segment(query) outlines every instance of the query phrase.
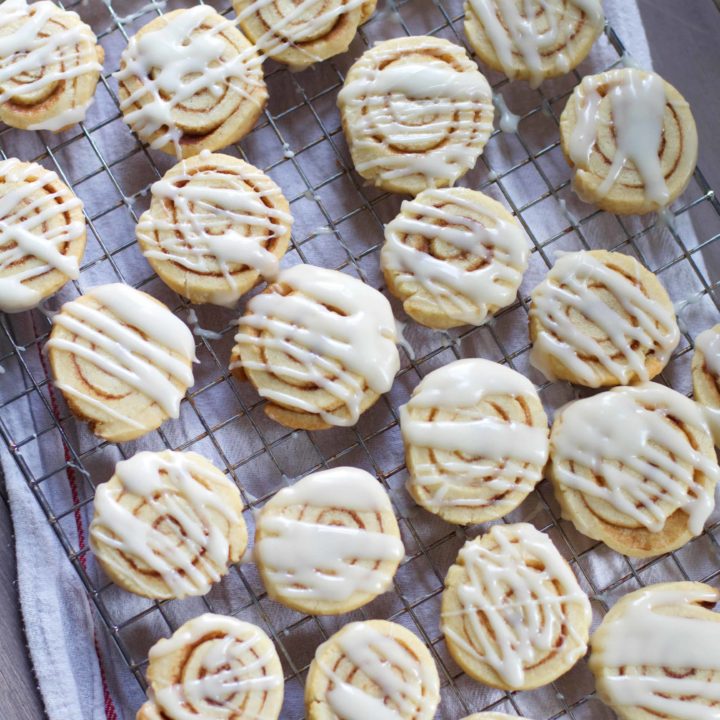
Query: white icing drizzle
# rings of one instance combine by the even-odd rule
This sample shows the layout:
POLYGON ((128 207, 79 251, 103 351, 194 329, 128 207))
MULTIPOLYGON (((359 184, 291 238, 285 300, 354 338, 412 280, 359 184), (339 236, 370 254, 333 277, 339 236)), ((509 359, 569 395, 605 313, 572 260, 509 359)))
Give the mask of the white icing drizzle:
POLYGON ((501 493, 511 489, 528 492, 534 485, 548 458, 548 429, 493 417, 478 417, 473 408, 488 397, 505 395, 516 398, 538 395, 536 389, 527 378, 509 368, 487 360, 474 358, 455 361, 428 374, 415 389, 409 402, 399 408, 402 433, 407 445, 450 451, 469 456, 467 460, 455 454, 451 462, 436 457, 436 465, 424 464, 415 467, 415 475, 410 481, 434 491, 429 503, 437 507, 459 505, 485 504, 487 500, 466 498, 446 499, 448 491, 464 481, 471 482, 482 479, 488 489, 501 493), (423 408, 455 410, 460 419, 426 421, 412 418, 411 410, 423 408), (501 463, 505 466, 502 475, 496 472, 501 463), (517 476, 526 479, 525 483, 515 483, 517 476))
POLYGON ((404 548, 400 539, 384 532, 370 531, 360 527, 346 527, 333 520, 327 523, 312 519, 324 510, 357 513, 392 513, 390 501, 379 482, 364 471, 347 466, 310 474, 292 486, 277 493, 267 507, 274 513, 262 512, 258 519, 258 529, 266 534, 255 546, 256 556, 283 596, 341 602, 358 592, 376 595, 386 591, 392 580, 392 571, 367 565, 387 562, 399 562, 404 557, 404 548), (296 519, 283 515, 282 509, 296 506, 311 508, 300 517, 310 516, 310 520, 296 519))
POLYGON ((84 121, 87 111, 95 99, 91 98, 87 103, 70 108, 62 112, 53 118, 33 124, 28 125, 27 129, 32 131, 47 130, 54 132, 58 132, 71 125, 84 121))
POLYGON ((720 686, 716 678, 685 676, 688 670, 720 672, 720 623, 705 618, 671 615, 662 610, 679 610, 690 605, 715 604, 718 600, 718 591, 707 586, 684 583, 669 583, 642 589, 632 594, 632 602, 626 605, 621 615, 603 623, 597 645, 593 642, 593 661, 603 668, 602 684, 614 706, 642 708, 650 713, 679 720, 717 720, 719 716, 720 686), (663 673, 663 668, 676 670, 675 676, 663 673), (658 668, 658 674, 648 674, 650 670, 658 668), (640 669, 636 672, 627 672, 630 667, 640 669))
POLYGON ((645 294, 641 287, 588 252, 581 251, 561 255, 545 279, 532 293, 532 313, 541 320, 542 330, 537 334, 530 358, 531 364, 551 380, 556 379, 543 356, 553 356, 590 387, 597 387, 600 379, 592 364, 596 362, 625 385, 634 376, 645 382, 649 377, 645 362, 645 353, 653 349, 655 357, 664 365, 679 341, 679 330, 672 311, 645 294), (596 326, 610 342, 607 348, 591 334, 581 331, 569 315, 567 310, 573 310, 596 326), (598 295, 597 284, 606 289, 626 313, 626 317, 602 300, 598 295), (615 353, 622 355, 621 359, 614 358, 615 353))
POLYGON ((500 114, 499 122, 499 126, 502 132, 512 134, 518 132, 519 123, 522 119, 522 117, 510 111, 504 97, 499 91, 493 94, 493 102, 495 106, 500 114))
MULTIPOLYGON (((196 461, 188 454, 177 452, 141 452, 115 466, 115 475, 121 484, 118 488, 104 482, 97 488, 94 501, 95 515, 91 528, 92 539, 116 550, 126 557, 136 558, 159 575, 176 596, 206 594, 213 583, 219 581, 229 559, 229 544, 226 536, 213 519, 212 514, 219 514, 231 525, 239 523, 241 519, 222 497, 206 485, 226 483, 234 488, 221 472, 196 461), (127 492, 150 507, 154 514, 152 521, 143 520, 119 502, 127 492), (163 518, 163 530, 173 529, 170 534, 154 527, 156 518, 163 518)), ((142 588, 153 589, 141 573, 134 576, 142 588)), ((105 562, 118 562, 112 555, 105 558, 105 562)))
POLYGON ((58 270, 72 280, 79 276, 78 261, 73 255, 63 255, 62 246, 82 236, 85 230, 83 222, 72 222, 43 231, 43 225, 59 215, 82 207, 82 202, 68 190, 63 189, 50 193, 43 188, 50 185, 58 187, 59 179, 55 173, 35 164, 24 164, 15 159, 0 161, 0 176, 4 181, 0 186, 0 311, 15 312, 32 308, 42 300, 41 293, 24 283, 54 270, 58 270), (13 273, 13 266, 33 257, 43 262, 13 273), (7 191, 3 188, 9 184, 18 185, 7 191), (37 191, 38 199, 32 197, 37 191))
POLYGON ((243 707, 244 699, 236 696, 252 693, 263 693, 282 686, 283 680, 279 673, 271 672, 270 664, 278 663, 276 652, 269 639, 261 629, 231 617, 206 613, 185 624, 169 638, 158 641, 149 651, 150 662, 160 662, 167 656, 194 647, 192 666, 188 672, 183 664, 177 683, 154 689, 155 701, 176 720, 195 720, 199 717, 208 718, 227 718, 229 708, 243 707))
POLYGON ((345 720, 402 720, 405 716, 420 719, 431 718, 434 714, 434 708, 429 708, 426 698, 436 696, 439 690, 437 673, 433 667, 413 655, 398 641, 364 622, 356 622, 348 625, 335 637, 328 641, 338 645, 348 662, 357 668, 378 687, 383 694, 382 698, 371 695, 353 684, 324 664, 320 664, 322 671, 334 684, 327 694, 327 702, 333 712, 345 720), (399 672, 390 671, 394 666, 399 672))
POLYGON ((249 313, 241 318, 239 331, 235 338, 235 343, 259 346, 266 350, 284 353, 302 366, 296 369, 288 367, 278 368, 261 361, 238 361, 230 366, 271 372, 317 386, 339 399, 348 412, 348 417, 325 411, 313 403, 294 396, 287 392, 266 387, 259 390, 261 395, 284 405, 320 415, 325 422, 332 425, 354 425, 359 417, 364 388, 355 375, 365 380, 372 391, 380 395, 388 391, 399 368, 399 354, 395 344, 396 330, 391 308, 387 300, 376 290, 357 279, 339 272, 301 263, 281 272, 276 281, 296 291, 289 294, 261 293, 248 302, 249 313), (242 330, 243 325, 258 330, 260 335, 255 337, 242 330), (329 308, 338 308, 344 315, 339 314, 329 308))
MULTIPOLYGON (((603 97, 608 97, 611 105, 616 150, 606 176, 597 191, 603 196, 607 196, 629 161, 633 164, 643 181, 646 197, 662 206, 668 202, 669 194, 659 153, 663 134, 663 122, 666 104, 665 82, 657 74, 629 69, 625 69, 584 77, 570 101, 575 103, 576 121, 568 145, 570 158, 577 169, 589 170, 592 151, 598 141, 601 117, 599 110, 603 97), (600 88, 607 86, 607 90, 601 95, 600 88)), ((607 142, 602 147, 607 150, 607 142)))
MULTIPOLYGON (((711 328, 699 334, 695 340, 695 350, 702 353, 705 365, 708 371, 716 381, 720 379, 720 332, 715 328, 711 328)), ((716 445, 720 444, 720 407, 712 407, 707 405, 703 405, 703 410, 714 439, 716 445)))
POLYGON ((218 267, 229 287, 228 291, 214 293, 212 300, 218 305, 233 305, 237 300, 237 282, 233 271, 242 266, 255 270, 264 278, 271 280, 277 276, 279 260, 265 247, 271 239, 283 236, 292 220, 290 215, 262 201, 280 197, 279 189, 260 190, 251 187, 264 179, 263 173, 246 164, 241 175, 235 176, 218 168, 206 168, 194 173, 186 171, 155 183, 152 187, 153 197, 163 201, 162 217, 157 217, 151 212, 143 213, 136 231, 150 247, 142 253, 147 257, 176 263, 190 272, 211 273, 218 267), (172 204, 172 210, 167 209, 166 204, 172 204))
MULTIPOLYGON (((0 6, 0 27, 26 19, 13 33, 0 36, 0 105, 27 94, 39 92, 50 85, 102 70, 95 53, 96 38, 87 25, 81 24, 68 28, 62 27, 61 18, 68 15, 77 18, 77 14, 63 10, 51 2, 44 0, 28 5, 27 0, 5 0, 0 6), (78 52, 76 46, 83 41, 89 42, 89 50, 78 52), (47 27, 58 18, 54 31, 47 27)), ((36 124, 28 129, 48 129, 55 130, 84 119, 88 104, 83 107, 71 107, 57 118, 36 124)))
POLYGON ((385 245, 382 250, 384 266, 399 273, 397 283, 416 281, 434 298, 442 310, 451 318, 477 325, 484 323, 491 309, 505 307, 513 301, 528 261, 529 245, 525 232, 515 223, 507 220, 488 206, 480 206, 450 190, 426 190, 421 200, 403 201, 400 214, 385 228, 385 245), (405 242, 405 236, 418 235, 430 241, 479 258, 489 258, 489 262, 478 269, 469 271, 454 262, 452 257, 440 259, 405 242), (474 217, 478 214, 491 220, 487 225, 474 217))
POLYGON ((261 59, 253 46, 228 59, 224 58, 226 43, 217 35, 230 28, 234 28, 234 22, 225 19, 208 29, 201 29, 204 22, 217 15, 210 6, 195 6, 174 17, 163 27, 145 34, 141 37, 133 36, 122 56, 124 67, 114 75, 121 82, 134 77, 140 81, 140 87, 120 103, 126 121, 142 140, 149 141, 152 148, 161 148, 169 143, 173 144, 178 157, 182 156, 181 141, 183 131, 174 115, 177 108, 197 94, 206 91, 217 97, 221 96, 224 88, 230 88, 249 102, 258 103, 257 99, 244 88, 262 87, 261 59), (150 139, 157 132, 161 133, 154 139, 150 139))
POLYGON ((694 449, 685 433, 676 425, 679 421, 695 431, 709 432, 699 406, 681 394, 653 382, 633 387, 622 387, 571 403, 562 410, 562 427, 551 435, 554 474, 559 483, 588 496, 601 499, 651 532, 661 532, 670 513, 659 505, 659 499, 672 512, 679 508, 687 514, 689 527, 694 536, 700 533, 714 506, 714 495, 706 490, 696 478, 697 474, 705 475, 715 482, 720 481, 720 470, 716 462, 694 449), (575 471, 574 467, 585 468, 603 481, 598 482, 575 471))
MULTIPOLYGON (((543 56, 550 52, 558 52, 558 41, 572 33, 581 13, 593 26, 602 28, 603 22, 603 12, 600 0, 572 0, 568 3, 551 0, 468 0, 472 11, 482 25, 504 71, 511 78, 518 76, 513 55, 519 54, 530 73, 530 86, 536 89, 543 80, 543 56), (548 28, 541 33, 536 26, 535 17, 540 10, 547 20, 548 28)), ((567 56, 561 52, 557 62, 559 68, 567 71, 569 67, 567 56)))
MULTIPOLYGON (((72 334, 75 339, 51 338, 45 347, 67 352, 125 383, 158 404, 168 416, 177 418, 184 390, 176 388, 171 378, 186 388, 193 384, 192 369, 186 364, 195 359, 193 335, 184 323, 175 316, 164 306, 147 295, 121 283, 98 286, 89 293, 104 309, 97 309, 76 301, 65 304, 61 312, 54 316, 52 325, 59 325, 72 334)), ((120 416, 104 401, 95 400, 100 409, 125 421, 133 419, 120 416)), ((69 386, 63 384, 60 388, 66 391, 69 386)))
MULTIPOLYGON (((492 95, 486 79, 477 71, 458 71, 446 63, 431 57, 423 62, 399 62, 398 49, 389 49, 381 54, 376 47, 373 51, 373 65, 358 64, 353 68, 359 71, 359 76, 345 83, 337 99, 354 112, 353 123, 354 144, 359 151, 382 143, 393 149, 404 151, 355 163, 359 173, 380 167, 385 181, 416 175, 424 175, 430 187, 440 181, 451 182, 474 165, 477 154, 469 150, 471 143, 484 144, 492 130, 492 95), (480 114, 487 116, 490 120, 478 120, 480 114), (423 147, 423 152, 413 151, 416 146, 423 147)), ((418 40, 411 53, 419 53, 436 46, 423 46, 418 40)))
MULTIPOLYGON (((585 640, 575 627, 568 623, 568 605, 575 605, 581 609, 588 627, 591 619, 590 601, 580 588, 572 571, 548 537, 527 523, 508 525, 494 525, 488 534, 498 548, 489 550, 476 541, 468 541, 458 553, 468 579, 455 589, 462 609, 457 612, 462 617, 470 642, 445 622, 442 630, 459 648, 491 667, 509 687, 517 688, 523 686, 526 667, 531 667, 547 654, 555 651, 564 656, 565 663, 572 664, 581 658, 586 650, 585 640), (563 638, 562 645, 556 647, 557 638, 563 638), (542 570, 535 566, 539 561, 542 570), (492 635, 486 630, 492 627, 492 635)), ((443 614, 444 619, 458 616, 454 614, 443 614)))

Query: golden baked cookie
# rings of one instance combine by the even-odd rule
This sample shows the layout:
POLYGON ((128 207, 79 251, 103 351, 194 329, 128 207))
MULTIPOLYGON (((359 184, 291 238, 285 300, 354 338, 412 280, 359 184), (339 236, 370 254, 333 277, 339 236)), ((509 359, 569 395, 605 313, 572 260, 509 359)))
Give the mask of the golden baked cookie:
POLYGON ((122 54, 117 77, 121 110, 125 121, 138 136, 152 147, 180 157, 190 157, 206 149, 214 151, 238 141, 250 130, 262 112, 268 96, 262 69, 262 61, 254 47, 232 23, 205 4, 174 11, 155 18, 138 31, 122 54))
POLYGON ((232 306, 245 293, 263 279, 274 279, 278 271, 278 262, 288 248, 292 220, 288 203, 278 186, 262 172, 248 163, 230 156, 203 151, 200 155, 181 161, 151 187, 152 198, 150 208, 140 218, 136 231, 136 236, 145 257, 162 280, 175 291, 193 302, 232 306))
POLYGON ((404 310, 417 322, 432 328, 445 329, 467 324, 482 325, 499 310, 509 305, 514 301, 528 262, 530 243, 520 223, 501 204, 480 192, 463 188, 427 189, 412 200, 404 201, 399 215, 385 227, 385 241, 381 254, 381 265, 389 290, 402 301, 404 310))
POLYGON ((624 385, 650 380, 664 369, 679 341, 680 335, 672 302, 657 277, 631 256, 602 250, 593 250, 562 254, 540 284, 532 291, 529 315, 530 336, 533 346, 529 361, 550 380, 561 379, 589 387, 624 385))
POLYGON ((233 0, 240 28, 264 56, 289 65, 292 70, 301 70, 313 64, 346 51, 356 34, 358 27, 368 19, 375 10, 376 0, 312 0, 299 3, 294 0, 233 0))
POLYGON ((254 558, 269 597, 300 612, 310 614, 342 614, 363 606, 388 589, 405 552, 389 498, 382 486, 371 474, 357 468, 337 467, 306 476, 290 487, 281 489, 262 509, 256 518, 254 558))
POLYGON ((131 592, 155 599, 180 598, 192 595, 204 595, 228 570, 228 565, 239 561, 247 547, 247 531, 242 515, 243 505, 238 488, 212 463, 197 453, 167 451, 142 452, 116 464, 114 476, 97 487, 94 500, 94 516, 90 528, 90 543, 98 561, 114 582, 131 592))
POLYGON ((390 304, 381 293, 352 276, 337 271, 301 264, 282 271, 275 282, 262 293, 252 298, 240 320, 229 367, 237 379, 249 381, 267 401, 265 411, 269 417, 287 427, 312 430, 325 429, 333 425, 350 426, 356 424, 360 415, 391 387, 399 366, 395 324, 390 304))
POLYGON ((529 380, 516 371, 488 360, 475 358, 455 361, 428 374, 414 390, 408 403, 399 409, 408 473, 407 489, 418 504, 449 522, 457 524, 477 524, 502 517, 517 507, 541 479, 548 455, 548 422, 536 389, 529 380))
POLYGON ((679 548, 701 532, 714 507, 714 492, 720 473, 711 436, 699 406, 680 393, 654 382, 632 387, 618 388, 570 403, 557 413, 550 437, 550 477, 563 515, 584 535, 603 542, 616 551, 635 557, 653 556, 679 548))
POLYGON ((461 47, 441 38, 418 36, 398 38, 377 43, 360 57, 349 70, 338 99, 342 123, 355 168, 360 175, 385 190, 415 195, 428 188, 450 186, 474 166, 491 133, 494 113, 491 91, 485 78, 461 47))
POLYGON ((86 229, 82 203, 58 177, 56 173, 34 163, 27 163, 11 158, 0 162, 0 312, 16 312, 31 309, 58 290, 69 280, 79 277, 79 262, 82 258, 86 241, 86 229))
POLYGON ((105 54, 90 27, 81 20, 77 13, 64 10, 48 0, 28 4, 26 0, 5 0, 0 7, 0 121, 19 129, 61 131, 83 120, 93 99, 105 54))
POLYGON ((641 214, 657 210, 670 204, 686 189, 697 163, 698 145, 696 125, 688 103, 675 88, 654 73, 632 68, 622 68, 583 78, 568 101, 560 119, 560 138, 563 151, 573 171, 573 187, 581 199, 616 214, 641 214))
POLYGON ((431 654, 417 636, 399 624, 381 620, 349 623, 318 647, 308 673, 305 689, 305 703, 308 720, 327 720, 352 717, 373 718, 393 717, 399 720, 432 720, 440 701, 439 676, 431 654))
POLYGON ((96 435, 113 442, 122 442, 139 437, 155 429, 166 419, 179 417, 180 401, 193 382, 192 363, 196 357, 192 332, 166 306, 149 295, 124 284, 116 283, 96 287, 75 300, 65 303, 53 319, 53 328, 46 346, 56 387, 60 389, 70 409, 77 417, 88 422, 96 435))
POLYGON ((466 0, 464 28, 469 42, 482 62, 512 79, 528 79, 532 87, 538 87, 544 79, 566 74, 584 60, 604 28, 604 16, 601 0, 527 0, 523 2, 496 0, 466 0))
POLYGON ((719 601, 720 594, 716 588, 698 582, 675 582, 650 585, 624 596, 614 605, 592 637, 589 666, 595 677, 598 696, 615 711, 620 720, 714 720, 720 713, 720 614, 710 609, 719 601))
POLYGON ((241 720, 248 719, 277 720, 282 705, 284 690, 283 670, 273 643, 264 631, 255 625, 231 617, 207 613, 194 618, 183 625, 169 638, 160 640, 150 649, 147 673, 149 702, 142 706, 137 720, 241 720))
POLYGON ((695 340, 695 350, 692 361, 692 377, 695 400, 703 406, 705 417, 716 445, 720 445, 720 324, 701 333, 695 340))
POLYGON ((446 577, 441 608, 441 628, 451 655, 467 674, 484 684, 505 690, 529 690, 548 684, 569 670, 585 654, 591 619, 590 603, 569 566, 547 536, 528 524, 494 525, 486 534, 466 542, 446 577))

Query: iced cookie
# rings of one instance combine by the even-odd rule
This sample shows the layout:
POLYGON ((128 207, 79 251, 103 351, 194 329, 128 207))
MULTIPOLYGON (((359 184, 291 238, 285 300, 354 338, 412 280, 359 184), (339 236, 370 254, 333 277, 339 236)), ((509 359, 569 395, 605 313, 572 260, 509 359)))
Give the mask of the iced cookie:
POLYGON ((704 407, 705 415, 716 445, 720 445, 720 324, 701 333, 695 340, 695 351, 692 362, 692 377, 695 400, 704 407))

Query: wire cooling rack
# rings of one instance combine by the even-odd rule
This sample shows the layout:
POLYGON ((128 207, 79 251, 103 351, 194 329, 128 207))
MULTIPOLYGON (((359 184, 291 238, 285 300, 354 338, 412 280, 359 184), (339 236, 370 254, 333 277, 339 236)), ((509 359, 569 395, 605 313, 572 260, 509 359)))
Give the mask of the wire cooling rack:
MULTIPOLYGON (((720 263, 720 204, 699 171, 673 210, 675 219, 612 217, 578 201, 569 188, 569 171, 559 150, 557 120, 574 85, 590 66, 535 90, 488 72, 493 87, 522 117, 517 135, 495 131, 477 168, 459 183, 480 189, 504 201, 520 219, 533 243, 530 268, 517 302, 485 326, 442 333, 407 324, 402 368, 392 391, 363 416, 355 429, 339 428, 318 433, 291 432, 266 419, 256 393, 229 377, 227 366, 237 312, 199 307, 196 384, 181 405, 181 417, 138 441, 116 445, 101 442, 72 417, 50 383, 43 354, 53 309, 91 285, 121 280, 156 295, 187 320, 190 308, 152 275, 134 242, 134 224, 149 202, 148 188, 175 160, 143 147, 120 120, 113 74, 128 37, 157 14, 193 2, 83 0, 64 4, 90 22, 106 52, 105 72, 86 122, 58 136, 0 128, 0 155, 35 161, 55 170, 85 202, 89 244, 79 278, 38 311, 0 318, 0 433, 83 582, 120 656, 143 688, 148 647, 189 618, 206 611, 235 615, 263 626, 275 640, 286 674, 285 719, 302 717, 303 680, 317 645, 347 621, 370 617, 393 619, 417 633, 432 650, 444 686, 439 718, 453 719, 482 710, 498 710, 545 719, 603 720, 614 716, 594 696, 592 678, 584 662, 553 684, 535 691, 507 694, 467 679, 448 655, 439 630, 439 606, 443 577, 463 542, 483 528, 454 528, 415 506, 403 489, 406 473, 396 411, 422 375, 458 357, 479 356, 505 362, 534 378, 550 411, 579 392, 565 383, 548 384, 528 365, 527 296, 560 250, 603 247, 635 255, 660 276, 676 303, 685 338, 661 380, 689 394, 689 367, 694 333, 718 321, 718 281, 711 267, 720 263), (86 533, 95 485, 108 479, 115 462, 140 450, 165 448, 199 450, 227 471, 239 485, 247 505, 246 520, 252 533, 253 511, 291 478, 332 465, 351 464, 371 470, 388 488, 396 508, 407 553, 395 579, 394 589, 359 611, 336 619, 303 616, 268 600, 253 564, 241 562, 204 598, 154 603, 122 592, 101 573, 88 552, 86 533)), ((366 186, 352 168, 334 104, 349 64, 376 40, 400 35, 432 34, 463 44, 462 0, 381 0, 375 16, 361 29, 349 53, 295 75, 273 61, 265 64, 271 102, 255 129, 230 152, 251 161, 278 181, 290 201, 295 220, 292 246, 283 263, 307 262, 343 269, 382 289, 378 260, 383 225, 397 213, 401 199, 366 186)), ((630 560, 578 534, 560 515, 546 482, 505 520, 531 522, 549 534, 571 564, 594 604, 596 623, 615 599, 645 583, 686 578, 718 583, 720 573, 720 515, 713 515, 703 535, 673 554, 642 561, 630 560)), ((596 50, 615 65, 627 60, 620 38, 608 27, 596 50)), ((212 3, 220 12, 231 13, 228 0, 212 3)), ((393 299, 397 318, 405 317, 393 299)))

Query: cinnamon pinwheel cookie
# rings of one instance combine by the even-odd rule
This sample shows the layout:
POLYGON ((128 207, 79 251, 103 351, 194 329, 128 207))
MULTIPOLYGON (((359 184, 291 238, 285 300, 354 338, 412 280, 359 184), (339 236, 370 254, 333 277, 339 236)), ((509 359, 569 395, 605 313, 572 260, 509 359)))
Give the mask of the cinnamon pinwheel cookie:
POLYGON ((532 87, 538 87, 543 79, 563 75, 573 69, 585 58, 604 28, 604 17, 601 0, 527 0, 523 2, 495 0, 465 0, 465 32, 468 40, 482 62, 514 79, 528 79, 532 87))
POLYGON ((635 557, 653 556, 679 548, 701 532, 714 507, 714 492, 720 473, 711 436, 700 407, 683 395, 662 385, 647 383, 634 387, 618 388, 570 403, 557 413, 550 439, 550 476, 564 516, 584 535, 603 542, 616 551, 635 557))
POLYGON ((213 464, 196 453, 167 451, 141 452, 117 464, 113 478, 97 487, 94 500, 94 517, 90 527, 91 546, 102 567, 117 584, 134 593, 155 599, 180 598, 191 595, 204 595, 228 570, 228 565, 239 561, 247 546, 247 532, 242 515, 243 505, 238 488, 213 464))
POLYGON ((113 442, 122 442, 139 437, 158 427, 166 418, 178 418, 181 399, 193 382, 192 364, 195 358, 194 338, 188 327, 164 305, 149 295, 124 284, 118 283, 95 287, 82 296, 63 305, 61 311, 53 317, 53 329, 46 345, 55 385, 62 393, 71 411, 79 418, 87 421, 96 435, 113 442))
POLYGON ((85 248, 86 230, 82 203, 58 177, 56 173, 34 163, 25 163, 12 158, 0 162, 0 312, 16 312, 32 308, 61 288, 69 280, 79 277, 79 264, 85 248))
POLYGON ((550 380, 562 379, 589 387, 623 385, 650 380, 663 370, 679 341, 680 335, 672 302, 657 277, 631 256, 602 250, 593 250, 562 254, 543 281, 532 291, 529 318, 532 343, 531 363, 550 380))
POLYGON ((701 333, 695 340, 695 350, 692 362, 692 377, 695 400, 703 406, 706 418, 716 445, 720 445, 720 324, 701 333))
POLYGON ((384 296, 358 279, 337 271, 301 264, 282 271, 275 282, 262 293, 252 298, 240 320, 229 368, 239 380, 249 380, 267 401, 265 412, 272 419, 290 428, 317 430, 335 425, 350 426, 357 422, 359 415, 390 389, 399 366, 395 324, 390 305, 384 296))
POLYGON ((282 667, 272 641, 259 627, 232 617, 207 613, 184 623, 169 639, 161 639, 150 649, 147 673, 150 701, 142 706, 137 716, 139 720, 278 720, 283 700, 284 684, 282 667))
POLYGON ((278 262, 288 248, 292 219, 287 201, 276 184, 262 172, 248 163, 230 156, 203 151, 200 155, 181 161, 152 186, 151 207, 141 216, 135 234, 145 257, 160 277, 174 290, 195 303, 209 302, 219 305, 231 306, 262 279, 274 279, 278 271, 278 262))
POLYGON ((83 120, 94 95, 104 59, 104 53, 90 27, 84 23, 76 13, 64 10, 48 0, 28 4, 26 0, 6 0, 0 4, 0 121, 19 129, 61 131, 83 120))
POLYGON ((401 720, 432 720, 440 701, 439 679, 437 669, 430 653, 421 641, 410 631, 398 624, 382 620, 371 620, 347 624, 318 648, 308 673, 305 690, 305 702, 308 720, 326 720, 338 718, 391 718, 401 720))
POLYGON ((487 81, 462 48, 444 39, 426 36, 400 38, 379 42, 361 56, 350 69, 338 97, 344 131, 357 173, 385 190, 414 195, 430 187, 442 187, 451 185, 474 166, 491 133, 494 113, 491 91, 487 81))
POLYGON ((388 495, 377 480, 365 471, 349 467, 338 467, 309 475, 287 488, 280 490, 262 509, 257 517, 254 554, 258 569, 270 597, 300 612, 311 614, 341 614, 361 607, 388 589, 405 552, 388 495))
POLYGON ((305 0, 299 3, 294 0, 232 0, 240 27, 263 55, 288 65, 294 70, 301 70, 315 63, 346 51, 356 34, 358 27, 372 15, 376 6, 376 0, 305 0))
POLYGON ((541 479, 548 454, 548 422, 536 389, 528 379, 512 369, 484 359, 462 359, 444 366, 428 374, 414 390, 408 403, 400 407, 400 423, 404 441, 409 478, 407 484, 408 491, 419 504, 449 522, 459 524, 476 524, 499 518, 516 508, 541 479))
POLYGON ((720 614, 710 609, 720 600, 720 594, 716 588, 697 582, 673 582, 650 585, 624 596, 614 605, 592 637, 589 666, 595 677, 599 697, 615 711, 620 720, 713 720, 720 714, 720 614))
POLYGON ((204 149, 217 150, 241 139, 252 127, 264 108, 268 96, 262 69, 262 61, 255 48, 232 23, 205 4, 174 11, 153 19, 131 38, 121 57, 119 70, 115 76, 118 81, 120 105, 125 121, 138 136, 152 147, 180 157, 196 155, 204 149))
POLYGON ((633 68, 622 68, 583 78, 568 101, 560 122, 561 145, 567 160, 574 172, 573 187, 582 199, 610 212, 621 214, 641 214, 657 210, 670 204, 686 189, 697 163, 698 140, 695 122, 688 103, 677 90, 657 74, 633 68))
POLYGON ((521 523, 512 525, 495 525, 484 535, 466 542, 446 577, 441 608, 441 628, 451 655, 466 673, 482 683, 505 690, 529 690, 548 684, 567 671, 585 654, 592 615, 588 598, 581 589, 571 569, 547 536, 528 524, 521 523))
POLYGON ((527 265, 530 245, 522 226, 501 204, 479 192, 463 188, 427 189, 411 201, 404 201, 399 215, 385 227, 385 242, 381 255, 381 265, 389 290, 402 301, 404 310, 416 321, 429 327, 444 329, 466 324, 481 325, 499 310, 513 303, 527 265))

